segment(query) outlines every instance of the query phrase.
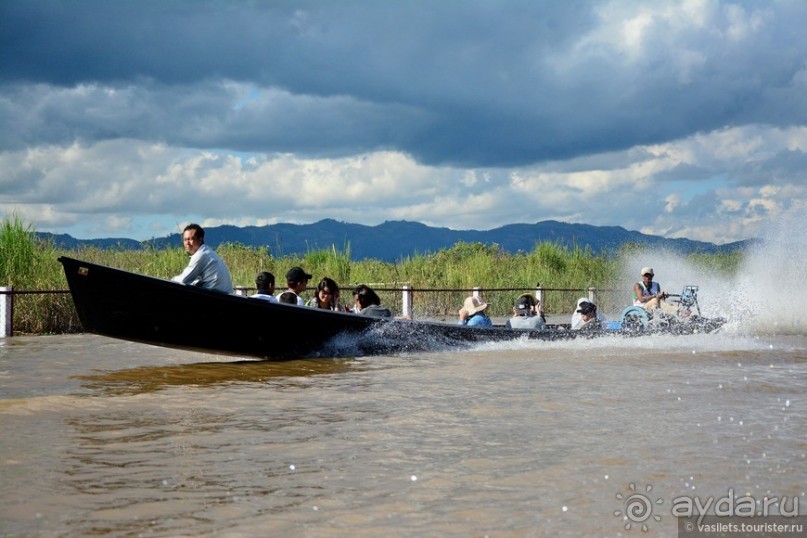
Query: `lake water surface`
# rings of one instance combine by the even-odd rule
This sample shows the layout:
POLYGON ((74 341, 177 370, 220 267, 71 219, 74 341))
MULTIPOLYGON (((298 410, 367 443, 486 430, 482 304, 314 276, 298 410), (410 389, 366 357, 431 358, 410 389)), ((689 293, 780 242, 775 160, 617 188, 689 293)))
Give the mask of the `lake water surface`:
POLYGON ((798 498, 807 512, 807 338, 802 334, 727 334, 495 344, 465 351, 377 357, 258 362, 158 348, 89 335, 8 338, 0 341, 0 534, 7 536, 497 536, 644 536, 677 536, 673 498, 741 495, 798 498), (627 497, 639 493, 652 501, 650 518, 628 517, 627 497))

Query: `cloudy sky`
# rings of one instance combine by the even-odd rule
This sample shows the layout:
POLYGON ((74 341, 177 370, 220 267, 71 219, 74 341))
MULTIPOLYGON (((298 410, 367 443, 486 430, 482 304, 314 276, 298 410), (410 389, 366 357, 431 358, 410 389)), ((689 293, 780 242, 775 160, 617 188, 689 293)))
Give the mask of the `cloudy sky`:
POLYGON ((407 220, 456 229, 484 229, 550 219, 596 225, 617 225, 647 233, 722 243, 759 236, 770 223, 807 215, 807 1, 770 1, 350 0, 272 1, 184 0, 2 0, 0 8, 0 216, 17 215, 38 230, 84 237, 151 238, 175 232, 186 223, 249 225, 314 222, 324 218, 373 225, 389 220, 407 220))

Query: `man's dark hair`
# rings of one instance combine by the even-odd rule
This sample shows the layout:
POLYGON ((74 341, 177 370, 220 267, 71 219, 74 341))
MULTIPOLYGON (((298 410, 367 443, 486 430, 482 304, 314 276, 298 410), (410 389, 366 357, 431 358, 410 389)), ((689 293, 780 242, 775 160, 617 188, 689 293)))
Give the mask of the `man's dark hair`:
POLYGON ((185 231, 192 230, 194 231, 194 235, 201 241, 204 242, 204 237, 205 233, 203 228, 199 224, 191 223, 186 226, 183 230, 183 235, 185 231))
POLYGON ((264 271, 259 273, 256 277, 255 281, 256 285, 258 291, 266 291, 270 285, 275 285, 275 278, 273 274, 269 272, 264 271))
POLYGON ((277 300, 281 303, 297 305, 297 295, 290 291, 286 291, 279 296, 277 300))
POLYGON ((359 304, 362 309, 372 305, 380 305, 381 301, 380 298, 375 291, 368 286, 363 284, 356 287, 353 292, 354 296, 358 299, 359 304))
POLYGON ((578 311, 578 312, 585 315, 595 315, 597 311, 596 305, 590 302, 582 302, 578 311))

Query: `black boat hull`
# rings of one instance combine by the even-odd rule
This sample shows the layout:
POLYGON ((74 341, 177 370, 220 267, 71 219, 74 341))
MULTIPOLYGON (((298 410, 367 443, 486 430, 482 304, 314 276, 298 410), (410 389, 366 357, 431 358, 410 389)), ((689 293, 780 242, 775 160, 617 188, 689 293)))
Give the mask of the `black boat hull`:
POLYGON ((503 326, 487 327, 470 327, 447 323, 414 320, 381 318, 275 303, 207 290, 66 257, 60 257, 80 321, 87 332, 160 346, 263 359, 284 359, 331 356, 353 356, 436 350, 479 343, 523 339, 550 340, 620 335, 637 336, 660 332, 685 334, 716 331, 725 321, 699 318, 696 322, 678 323, 658 328, 626 327, 622 330, 573 331, 562 325, 549 325, 542 330, 510 329, 503 326))
POLYGON ((576 337, 575 333, 555 327, 540 331, 514 330, 503 327, 477 328, 437 322, 374 318, 352 314, 275 303, 207 290, 66 257, 60 257, 80 321, 87 332, 161 346, 264 359, 284 359, 317 356, 361 355, 427 350, 484 342, 530 338, 551 339, 576 337))

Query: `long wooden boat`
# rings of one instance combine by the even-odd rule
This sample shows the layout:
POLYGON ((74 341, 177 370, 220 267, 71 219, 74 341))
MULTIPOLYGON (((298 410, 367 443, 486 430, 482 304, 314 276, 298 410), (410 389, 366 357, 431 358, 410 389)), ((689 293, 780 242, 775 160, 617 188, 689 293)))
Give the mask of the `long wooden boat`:
POLYGON ((80 321, 87 332, 161 346, 268 359, 283 359, 316 356, 361 355, 435 349, 447 346, 472 344, 478 342, 516 339, 522 336, 548 338, 574 336, 570 331, 514 331, 503 327, 475 328, 436 322, 375 318, 349 313, 274 303, 232 294, 225 294, 66 257, 60 257, 80 321))
POLYGON ((541 330, 510 329, 502 326, 484 328, 429 321, 367 317, 362 315, 275 303, 188 286, 174 282, 66 257, 60 257, 79 319, 87 332, 160 346, 264 359, 283 359, 330 356, 354 356, 443 349, 454 346, 467 346, 483 342, 508 341, 522 338, 547 340, 575 338, 584 334, 559 325, 550 325, 541 330))

